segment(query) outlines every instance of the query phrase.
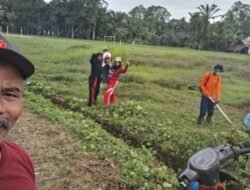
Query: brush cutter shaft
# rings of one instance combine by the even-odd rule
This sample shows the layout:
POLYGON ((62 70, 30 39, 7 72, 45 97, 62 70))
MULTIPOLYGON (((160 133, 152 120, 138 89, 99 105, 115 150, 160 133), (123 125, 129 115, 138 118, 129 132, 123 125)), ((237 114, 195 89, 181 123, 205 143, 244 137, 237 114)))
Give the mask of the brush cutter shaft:
POLYGON ((214 100, 209 96, 209 99, 214 103, 215 103, 216 106, 221 113, 228 121, 234 128, 235 126, 231 120, 230 119, 220 107, 218 104, 216 104, 214 100))
POLYGON ((219 107, 220 106, 216 104, 216 106, 222 114, 234 128, 235 126, 229 118, 225 113, 226 112, 222 112, 224 111, 219 107))

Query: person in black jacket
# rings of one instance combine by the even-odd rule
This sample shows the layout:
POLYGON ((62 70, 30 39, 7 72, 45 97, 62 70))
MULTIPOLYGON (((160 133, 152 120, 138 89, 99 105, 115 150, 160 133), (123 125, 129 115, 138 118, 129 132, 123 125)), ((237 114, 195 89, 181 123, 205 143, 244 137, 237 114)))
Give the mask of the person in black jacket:
POLYGON ((96 104, 97 97, 99 93, 100 88, 100 84, 102 80, 102 76, 101 78, 102 72, 102 53, 95 53, 97 54, 93 54, 90 60, 91 68, 91 73, 89 77, 89 99, 88 106, 91 106, 96 104))

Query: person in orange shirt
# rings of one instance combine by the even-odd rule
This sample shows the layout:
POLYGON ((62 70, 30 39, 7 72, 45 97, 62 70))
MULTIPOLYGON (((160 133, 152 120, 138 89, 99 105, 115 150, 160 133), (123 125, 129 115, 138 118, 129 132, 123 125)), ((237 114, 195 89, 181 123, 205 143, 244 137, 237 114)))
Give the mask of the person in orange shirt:
POLYGON ((200 82, 199 86, 202 93, 200 107, 200 114, 197 121, 198 124, 201 124, 204 119, 207 113, 207 117, 206 119, 208 123, 211 123, 213 114, 214 112, 214 108, 215 104, 219 103, 220 99, 221 83, 222 80, 220 75, 223 71, 224 72, 223 66, 218 64, 214 66, 214 71, 205 73, 200 82), (210 99, 211 97, 214 101, 213 103, 210 99))

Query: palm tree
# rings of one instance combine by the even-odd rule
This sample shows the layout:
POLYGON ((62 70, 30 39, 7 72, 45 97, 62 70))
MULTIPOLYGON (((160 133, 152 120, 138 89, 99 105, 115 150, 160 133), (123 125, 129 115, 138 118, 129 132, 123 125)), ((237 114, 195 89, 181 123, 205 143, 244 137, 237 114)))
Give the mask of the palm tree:
POLYGON ((210 7, 207 3, 206 5, 200 5, 200 6, 196 8, 200 10, 199 11, 198 13, 201 15, 203 24, 202 31, 202 43, 203 41, 202 47, 204 48, 205 44, 206 46, 208 33, 209 20, 211 19, 215 19, 213 18, 218 17, 214 15, 219 11, 220 11, 220 10, 217 5, 213 4, 210 7))

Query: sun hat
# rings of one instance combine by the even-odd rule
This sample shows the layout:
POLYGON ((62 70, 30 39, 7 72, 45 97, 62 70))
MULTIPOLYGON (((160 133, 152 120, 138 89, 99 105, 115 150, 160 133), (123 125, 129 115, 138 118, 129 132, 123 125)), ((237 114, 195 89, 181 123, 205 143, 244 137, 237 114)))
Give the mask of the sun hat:
POLYGON ((120 62, 122 61, 121 57, 117 57, 116 56, 115 61, 120 62))

